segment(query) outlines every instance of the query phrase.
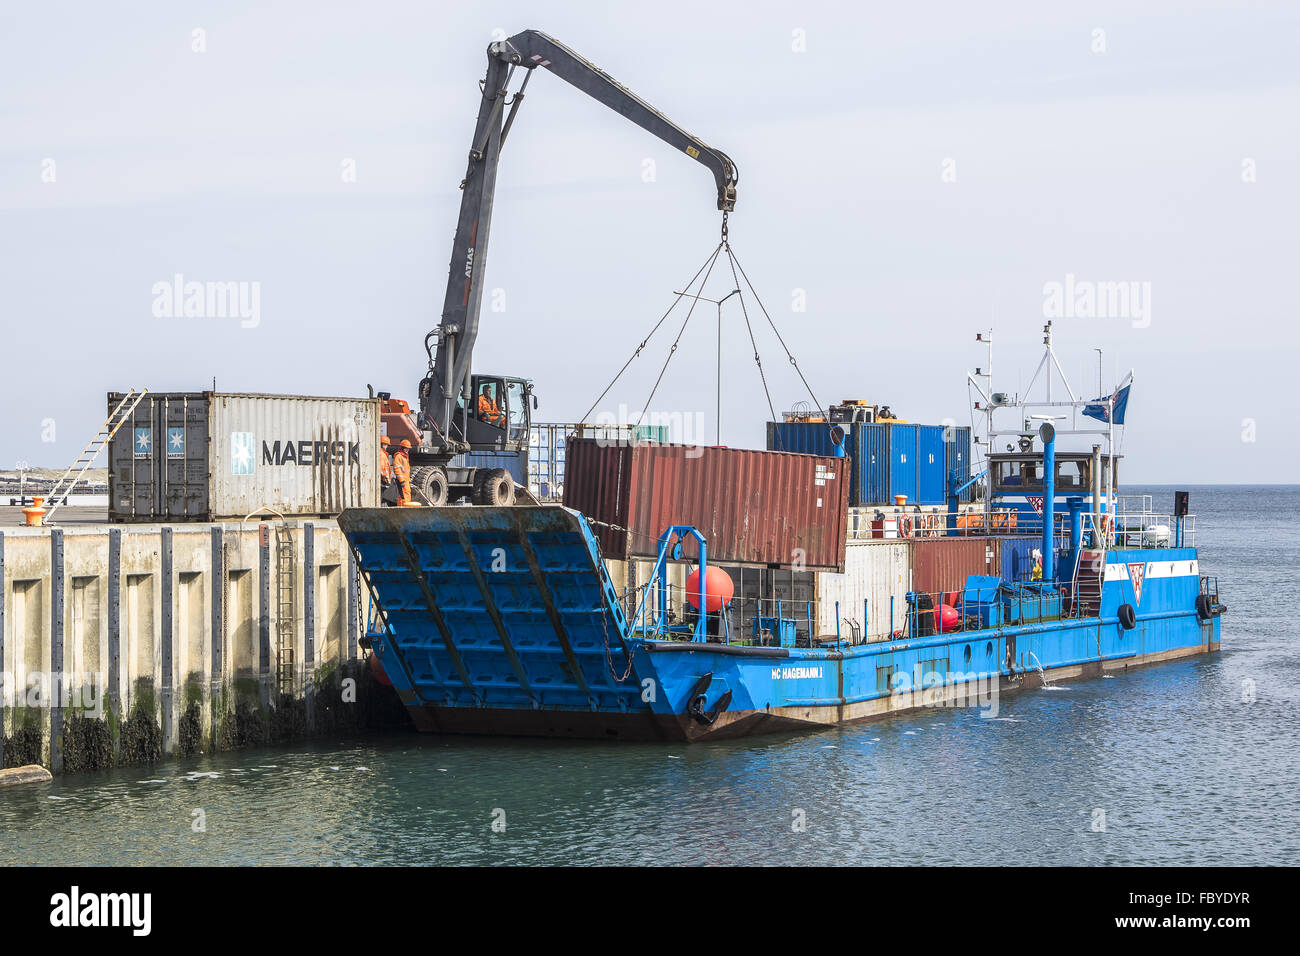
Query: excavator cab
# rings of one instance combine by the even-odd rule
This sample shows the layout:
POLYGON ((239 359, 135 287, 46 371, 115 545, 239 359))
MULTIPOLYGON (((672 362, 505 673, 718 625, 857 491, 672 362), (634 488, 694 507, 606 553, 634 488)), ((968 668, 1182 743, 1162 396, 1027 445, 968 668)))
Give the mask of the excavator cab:
POLYGON ((528 445, 531 424, 531 409, 536 403, 531 380, 482 374, 472 376, 468 415, 465 408, 465 395, 459 399, 455 423, 464 427, 464 440, 477 450, 492 447, 504 449, 528 445))

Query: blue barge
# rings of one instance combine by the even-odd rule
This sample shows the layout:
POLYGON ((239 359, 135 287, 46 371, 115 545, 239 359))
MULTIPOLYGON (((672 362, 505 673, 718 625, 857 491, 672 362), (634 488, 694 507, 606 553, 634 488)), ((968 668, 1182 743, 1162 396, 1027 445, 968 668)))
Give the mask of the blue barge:
MULTIPOLYGON (((1197 549, 1177 538, 1115 534, 1113 521, 1090 529, 1089 514, 1074 509, 1067 547, 1048 537, 1046 582, 1008 582, 992 576, 971 576, 961 594, 909 594, 900 629, 886 640, 860 643, 840 635, 796 635, 793 624, 801 612, 787 607, 759 608, 742 633, 730 633, 726 615, 694 613, 683 596, 706 608, 709 594, 684 595, 668 584, 667 570, 692 528, 667 529, 652 579, 628 615, 584 516, 559 506, 350 510, 339 518, 379 612, 372 647, 418 728, 425 732, 640 739, 707 740, 829 726, 935 706, 978 706, 993 716, 1001 693, 1054 681, 1096 676, 1218 650, 1222 612, 1215 578, 1200 574, 1197 549)), ((700 540, 699 582, 707 579, 707 544, 700 540)))
MULTIPOLYGON (((734 596, 732 579, 709 564, 709 543, 695 527, 664 527, 649 581, 638 588, 628 560, 628 587, 619 592, 587 517, 566 507, 446 507, 350 510, 339 517, 377 611, 367 639, 418 727, 426 732, 699 740, 824 727, 930 707, 973 706, 994 717, 1000 694, 1053 681, 1092 677, 1219 650, 1222 613, 1217 578, 1201 573, 1186 492, 1178 492, 1170 513, 1154 512, 1150 499, 1118 495, 1114 430, 1124 424, 1132 373, 1113 391, 1091 400, 1078 398, 1059 367, 1049 322, 1044 328, 1044 355, 1024 397, 993 390, 989 372, 967 376, 987 425, 981 440, 985 470, 971 477, 964 455, 933 454, 934 469, 946 469, 947 520, 922 522, 900 501, 891 516, 877 512, 867 561, 812 602, 753 595, 734 596), (925 537, 983 539, 952 544, 977 567, 946 569, 925 537), (1038 535, 1031 568, 994 560, 1025 532, 1038 535), (1057 454, 1057 434, 1085 439, 1092 449, 1057 454), (980 480, 987 484, 982 506, 962 509, 963 496, 980 480), (1011 428, 996 427, 994 411, 1016 414, 1011 428), (900 567, 898 548, 916 557, 914 566, 900 567), (942 592, 912 589, 916 580, 942 592), (1041 381, 1044 397, 1027 397, 1041 381)), ((844 431, 823 423, 831 440, 842 443, 844 431)), ((992 367, 992 333, 979 334, 988 347, 992 367)))

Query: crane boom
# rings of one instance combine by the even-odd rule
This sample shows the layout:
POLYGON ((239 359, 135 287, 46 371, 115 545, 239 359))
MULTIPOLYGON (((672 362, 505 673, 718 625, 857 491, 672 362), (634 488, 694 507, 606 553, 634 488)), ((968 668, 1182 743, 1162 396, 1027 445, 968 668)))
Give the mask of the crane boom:
POLYGON ((528 30, 487 47, 488 65, 465 178, 440 326, 425 338, 431 370, 420 386, 421 428, 431 430, 429 445, 454 451, 452 420, 461 388, 468 389, 472 354, 478 328, 482 296, 481 282, 485 267, 500 150, 524 96, 523 90, 535 69, 544 68, 710 169, 717 183, 717 207, 726 213, 735 207, 737 168, 728 156, 691 135, 603 71, 556 40, 536 30, 528 30), (519 67, 528 71, 518 92, 509 100, 506 85, 519 67), (437 339, 436 356, 430 345, 430 339, 437 339))

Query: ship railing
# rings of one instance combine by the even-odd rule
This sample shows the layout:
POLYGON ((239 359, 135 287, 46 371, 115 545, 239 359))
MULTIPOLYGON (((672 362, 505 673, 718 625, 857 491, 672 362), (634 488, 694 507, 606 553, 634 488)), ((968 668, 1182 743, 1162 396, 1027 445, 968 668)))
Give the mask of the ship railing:
POLYGON ((1086 613, 1071 597, 1071 588, 1059 582, 1027 581, 1001 584, 992 595, 985 596, 988 589, 972 589, 968 591, 910 592, 900 617, 899 628, 891 636, 897 638, 920 638, 987 630, 1002 627, 1077 619, 1086 613))
MULTIPOLYGON (((765 598, 734 596, 720 612, 706 612, 706 642, 736 646, 803 648, 833 648, 863 642, 866 626, 866 608, 844 609, 832 634, 819 633, 817 601, 775 597, 765 598)), ((685 586, 670 584, 662 588, 650 587, 650 593, 634 623, 636 634, 659 640, 693 641, 699 616, 688 597, 685 586)))
POLYGON ((1113 522, 1102 521, 1111 548, 1148 549, 1179 547, 1193 547, 1195 543, 1195 515, 1189 515, 1181 519, 1169 512, 1149 510, 1120 510, 1116 512, 1113 522), (1181 522, 1181 542, 1178 536, 1181 522))
MULTIPOLYGON (((1082 547, 1086 549, 1102 548, 1150 549, 1178 547, 1179 519, 1173 513, 1140 506, 1119 509, 1113 514, 1103 514, 1098 522, 1090 511, 1081 512, 1080 518, 1082 547)), ((974 537, 1042 537, 1044 517, 1037 515, 1014 514, 1008 517, 998 517, 996 513, 988 531, 974 523, 958 530, 958 535, 974 537)), ((1055 530, 1059 541, 1068 542, 1070 533, 1070 513, 1058 510, 1055 514, 1055 530)), ((1196 515, 1188 515, 1182 519, 1182 547, 1195 546, 1196 515)))

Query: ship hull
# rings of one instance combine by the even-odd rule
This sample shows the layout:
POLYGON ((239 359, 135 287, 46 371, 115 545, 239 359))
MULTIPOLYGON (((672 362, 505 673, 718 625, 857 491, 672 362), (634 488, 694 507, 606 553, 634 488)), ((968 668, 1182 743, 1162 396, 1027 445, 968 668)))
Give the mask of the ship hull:
MULTIPOLYGON (((935 709, 971 706, 987 717, 997 717, 997 705, 1004 697, 1052 684, 1120 675, 1143 668, 1220 651, 1218 620, 1202 622, 1189 615, 1175 630, 1184 631, 1187 644, 1112 658, 1061 663, 1043 662, 1043 667, 974 675, 972 679, 909 691, 884 693, 863 700, 811 702, 770 707, 729 709, 718 714, 710 724, 682 713, 642 710, 629 713, 608 713, 574 710, 442 707, 411 700, 407 706, 418 731, 435 734, 695 742, 733 739, 769 734, 809 732, 836 726, 868 722, 935 709)), ((860 671, 875 670, 880 660, 900 652, 884 644, 878 653, 864 653, 841 660, 840 666, 860 671)), ((694 658, 686 667, 700 675, 720 666, 717 653, 704 650, 683 652, 694 658)), ((950 653, 979 638, 997 639, 995 631, 962 633, 946 646, 950 653)), ((1078 623, 1074 629, 1095 633, 1102 626, 1095 621, 1078 623)))
MULTIPOLYGON (((345 512, 340 520, 385 621, 373 644, 385 671, 420 731, 443 734, 698 741, 813 730, 937 707, 972 707, 995 717, 1002 695, 1054 681, 1088 678, 1205 653, 1219 647, 1219 610, 1207 614, 1196 552, 1193 548, 1115 549, 1105 554, 1092 616, 1075 616, 1057 596, 1013 601, 985 625, 954 631, 854 644, 831 636, 814 646, 774 646, 656 631, 650 637, 627 620, 589 527, 577 512, 547 507, 384 509, 345 512)), ((907 632, 924 630, 914 615, 907 632)))

